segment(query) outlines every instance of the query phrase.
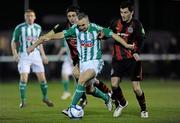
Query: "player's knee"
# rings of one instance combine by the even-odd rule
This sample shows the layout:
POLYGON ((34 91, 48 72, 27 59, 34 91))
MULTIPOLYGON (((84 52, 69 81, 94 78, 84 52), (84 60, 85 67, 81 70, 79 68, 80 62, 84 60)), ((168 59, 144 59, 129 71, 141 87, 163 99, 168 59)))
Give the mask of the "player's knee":
POLYGON ((134 91, 136 95, 141 96, 142 94, 142 90, 139 88, 133 88, 134 91))
POLYGON ((114 87, 118 87, 119 85, 120 79, 116 77, 112 77, 111 80, 111 86, 114 87))
POLYGON ((73 75, 75 78, 76 79, 80 78, 79 77, 79 72, 77 70, 73 70, 73 75))

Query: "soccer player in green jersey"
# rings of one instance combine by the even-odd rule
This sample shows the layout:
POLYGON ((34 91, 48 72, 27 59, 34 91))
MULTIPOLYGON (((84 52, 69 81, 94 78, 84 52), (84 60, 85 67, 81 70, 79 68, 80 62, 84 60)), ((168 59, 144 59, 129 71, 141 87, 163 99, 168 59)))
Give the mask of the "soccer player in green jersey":
POLYGON ((26 88, 28 80, 28 76, 30 72, 31 67, 32 69, 32 71, 35 72, 39 82, 40 82, 40 86, 42 93, 43 97, 42 101, 50 107, 54 106, 53 105, 53 103, 48 99, 47 92, 48 87, 45 75, 44 70, 43 62, 46 64, 48 63, 48 60, 45 54, 42 44, 37 47, 33 52, 29 54, 26 52, 26 48, 32 45, 35 40, 40 36, 41 30, 41 26, 35 23, 34 22, 36 18, 34 10, 28 9, 24 12, 25 22, 20 24, 16 26, 15 31, 14 29, 11 45, 12 53, 14 58, 17 63, 18 61, 18 69, 20 76, 19 89, 21 101, 19 107, 22 108, 26 106, 25 98, 26 100, 26 88))
POLYGON ((121 44, 127 48, 132 49, 133 49, 134 45, 130 44, 128 44, 120 37, 109 29, 108 28, 104 28, 96 24, 92 23, 90 23, 87 15, 81 12, 78 16, 78 22, 69 29, 53 35, 43 36, 30 47, 27 50, 29 53, 34 50, 35 46, 36 47, 43 42, 46 41, 53 39, 58 39, 70 37, 76 37, 77 41, 77 50, 78 50, 80 74, 77 87, 76 88, 73 99, 70 105, 70 107, 72 107, 77 104, 82 95, 86 90, 85 86, 91 86, 90 90, 93 94, 95 96, 103 99, 109 111, 113 110, 112 109, 112 105, 111 100, 109 95, 104 93, 97 88, 93 86, 94 79, 100 72, 102 68, 104 63, 102 57, 101 45, 101 41, 98 38, 98 36, 99 32, 103 32, 103 34, 107 37, 111 37, 118 41, 118 42, 123 43, 121 44))

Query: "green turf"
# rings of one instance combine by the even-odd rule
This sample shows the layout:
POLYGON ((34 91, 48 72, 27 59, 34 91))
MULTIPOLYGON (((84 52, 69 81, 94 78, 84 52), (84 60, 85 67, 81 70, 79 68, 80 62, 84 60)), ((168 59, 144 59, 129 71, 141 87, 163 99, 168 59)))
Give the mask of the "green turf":
MULTIPOLYGON (((69 106, 71 100, 64 101, 60 100, 60 95, 62 94, 63 86, 59 83, 55 81, 49 82, 49 92, 48 94, 50 99, 54 102, 55 106, 52 108, 45 106, 41 101, 41 92, 38 83, 32 82, 28 83, 27 94, 27 107, 23 109, 18 108, 19 103, 18 82, 3 84, 5 83, 0 83, 0 123, 65 123, 69 122, 86 123, 116 123, 114 122, 121 123, 180 123, 180 82, 169 81, 147 80, 141 84, 144 91, 145 91, 149 113, 149 119, 141 119, 139 115, 140 113, 138 104, 136 100, 133 92, 131 88, 131 82, 123 82, 122 87, 126 98, 129 102, 128 106, 123 112, 122 116, 118 118, 112 118, 112 112, 108 112, 102 100, 95 98, 91 96, 88 96, 88 104, 85 110, 85 116, 80 120, 72 120, 61 114, 61 110, 69 106)), ((71 88, 73 91, 73 84, 71 84, 71 88)))

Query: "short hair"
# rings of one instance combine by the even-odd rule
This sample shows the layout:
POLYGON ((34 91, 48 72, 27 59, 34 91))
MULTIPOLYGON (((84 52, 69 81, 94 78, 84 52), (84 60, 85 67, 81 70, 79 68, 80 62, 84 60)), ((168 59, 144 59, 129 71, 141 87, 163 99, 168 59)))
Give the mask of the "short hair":
POLYGON ((128 10, 132 12, 133 10, 134 12, 134 6, 132 2, 128 0, 126 1, 122 1, 120 5, 120 8, 125 9, 123 8, 127 8, 130 9, 128 10))
POLYGON ((66 15, 70 12, 75 12, 78 16, 79 12, 79 8, 75 6, 69 6, 66 11, 66 15))
POLYGON ((88 15, 82 12, 78 14, 78 19, 80 20, 84 18, 87 18, 88 20, 88 15))
POLYGON ((31 9, 27 9, 26 8, 25 13, 28 13, 33 12, 35 15, 35 11, 31 9))

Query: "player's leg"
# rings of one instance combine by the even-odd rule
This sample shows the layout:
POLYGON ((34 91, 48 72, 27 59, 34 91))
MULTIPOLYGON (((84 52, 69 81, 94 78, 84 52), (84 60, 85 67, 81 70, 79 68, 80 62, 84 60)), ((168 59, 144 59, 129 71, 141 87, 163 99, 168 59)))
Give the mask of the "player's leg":
POLYGON ((61 71, 62 75, 62 82, 64 87, 64 91, 62 96, 61 97, 62 101, 63 100, 70 98, 71 95, 69 89, 69 82, 70 84, 69 76, 72 75, 72 66, 70 62, 68 61, 64 61, 63 65, 62 66, 62 73, 61 71))
POLYGON ((133 64, 134 63, 131 68, 132 68, 131 78, 132 84, 133 89, 136 96, 136 98, 140 106, 141 110, 141 117, 143 118, 147 118, 148 116, 148 114, 146 106, 146 102, 144 93, 141 88, 140 83, 140 82, 142 79, 142 63, 141 61, 137 61, 133 60, 133 64))
POLYGON ((76 105, 82 96, 85 91, 85 86, 84 86, 86 82, 90 80, 95 77, 96 74, 94 70, 92 69, 87 69, 86 71, 81 73, 79 78, 78 83, 76 87, 75 93, 74 94, 73 99, 71 103, 71 107, 73 105, 76 105))
POLYGON ((135 91, 136 98, 140 106, 141 110, 141 117, 144 118, 148 118, 148 112, 146 106, 146 102, 144 93, 141 88, 140 85, 139 81, 134 81, 132 82, 134 93, 135 91))
POLYGON ((21 73, 20 76, 19 89, 20 94, 21 102, 19 106, 21 108, 25 107, 26 105, 25 98, 26 100, 26 89, 28 78, 28 73, 21 73))
POLYGON ((113 114, 113 117, 119 117, 121 115, 122 111, 126 106, 127 108, 128 103, 125 98, 123 94, 122 90, 120 86, 120 78, 118 77, 111 77, 112 93, 113 91, 112 98, 115 102, 116 108, 113 114))
POLYGON ((26 88, 28 80, 28 76, 30 71, 30 62, 23 59, 23 58, 22 56, 18 64, 18 70, 20 75, 19 90, 20 94, 21 102, 19 106, 21 108, 25 107, 26 103, 25 101, 26 99, 26 88))
MULTIPOLYGON (((76 81, 77 83, 80 75, 79 67, 79 64, 76 64, 73 69, 73 75, 76 81)), ((79 107, 80 105, 83 109, 87 104, 88 103, 87 100, 86 93, 84 92, 80 99, 79 103, 79 107)))
POLYGON ((106 84, 105 84, 101 81, 96 79, 96 83, 95 81, 94 86, 98 88, 100 90, 105 93, 111 93, 111 91, 106 84))
POLYGON ((39 83, 40 81, 40 86, 43 98, 42 100, 47 106, 52 107, 53 105, 52 100, 51 102, 48 98, 47 91, 48 93, 48 87, 46 79, 45 74, 44 72, 37 72, 36 75, 38 79, 39 83))
POLYGON ((86 85, 86 93, 94 96, 95 97, 103 99, 109 111, 113 110, 112 109, 112 107, 111 94, 109 93, 105 93, 100 90, 96 87, 95 88, 94 83, 98 80, 96 80, 93 79, 89 81, 86 85))
POLYGON ((31 61, 33 62, 32 67, 32 71, 36 73, 37 78, 40 83, 40 86, 42 94, 43 100, 42 98, 43 104, 44 102, 47 106, 52 107, 53 105, 52 100, 51 102, 48 98, 47 92, 48 94, 48 87, 45 75, 44 68, 43 64, 41 60, 37 61, 31 61))
POLYGON ((122 78, 123 72, 124 72, 126 68, 125 67, 124 68, 125 64, 124 62, 113 61, 112 63, 112 67, 111 82, 112 89, 113 95, 112 93, 112 98, 115 102, 116 108, 113 114, 113 117, 119 117, 121 115, 122 111, 128 104, 128 103, 125 98, 123 94, 122 90, 120 86, 121 76, 122 78))

